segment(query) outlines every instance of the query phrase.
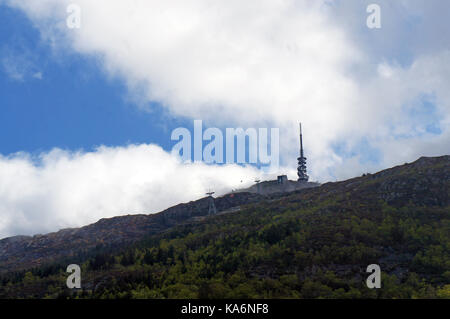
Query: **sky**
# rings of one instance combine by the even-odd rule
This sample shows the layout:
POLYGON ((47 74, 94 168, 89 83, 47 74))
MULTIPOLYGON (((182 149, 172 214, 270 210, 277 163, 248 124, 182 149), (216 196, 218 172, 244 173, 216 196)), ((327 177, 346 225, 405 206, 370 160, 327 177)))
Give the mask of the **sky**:
POLYGON ((450 3, 445 0, 372 1, 340 0, 255 0, 241 1, 181 0, 159 1, 137 0, 0 0, 0 165, 0 238, 17 235, 30 235, 90 224, 101 218, 134 213, 154 213, 176 204, 200 198, 211 188, 219 195, 252 184, 256 178, 269 179, 282 173, 296 180, 296 158, 298 154, 298 121, 302 122, 304 143, 311 180, 322 182, 341 180, 416 160, 422 156, 438 156, 450 153, 450 38, 446 36, 450 27, 450 3), (193 120, 202 120, 204 128, 279 128, 280 167, 269 172, 257 165, 186 163, 170 152, 176 142, 170 139, 172 131, 180 126, 193 132, 193 120), (369 28, 366 22, 371 13, 366 10, 371 3, 380 7, 380 28, 369 28), (68 9, 72 3, 80 9, 80 28, 68 28, 68 9))

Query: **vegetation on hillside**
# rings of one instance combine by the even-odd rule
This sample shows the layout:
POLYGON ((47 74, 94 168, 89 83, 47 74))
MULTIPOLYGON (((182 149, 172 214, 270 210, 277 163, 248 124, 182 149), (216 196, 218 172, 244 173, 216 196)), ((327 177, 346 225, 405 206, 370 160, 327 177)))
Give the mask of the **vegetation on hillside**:
MULTIPOLYGON (((144 243, 131 247, 116 255, 101 252, 82 263, 82 283, 84 288, 75 296, 101 298, 346 298, 405 298, 450 297, 450 221, 448 208, 430 209, 413 206, 397 208, 382 204, 371 206, 350 201, 344 206, 336 200, 299 210, 291 203, 280 209, 279 203, 269 206, 259 206, 237 213, 212 218, 202 223, 178 227, 165 234, 151 237, 144 243), (383 272, 381 289, 368 289, 365 284, 366 266, 373 263, 380 264, 383 272), (365 210, 355 209, 353 205, 365 206, 365 210)), ((65 264, 9 275, 1 279, 0 297, 68 297, 70 293, 65 287, 65 264)))
POLYGON ((119 251, 99 247, 89 255, 78 257, 82 272, 82 290, 70 290, 65 287, 67 275, 65 270, 68 263, 55 264, 26 271, 6 274, 0 278, 0 298, 7 298, 408 298, 450 298, 450 207, 448 201, 448 180, 412 175, 399 170, 396 176, 368 176, 342 183, 327 184, 319 188, 292 193, 279 199, 248 205, 238 211, 211 217, 177 226, 119 251), (369 289, 366 285, 366 267, 371 264, 379 264, 382 272, 381 289, 369 289), (427 193, 423 195, 419 188, 427 186, 427 193), (401 194, 401 189, 409 190, 406 197, 401 194), (393 194, 391 184, 399 185, 393 194), (413 178, 413 183, 404 183, 413 178))

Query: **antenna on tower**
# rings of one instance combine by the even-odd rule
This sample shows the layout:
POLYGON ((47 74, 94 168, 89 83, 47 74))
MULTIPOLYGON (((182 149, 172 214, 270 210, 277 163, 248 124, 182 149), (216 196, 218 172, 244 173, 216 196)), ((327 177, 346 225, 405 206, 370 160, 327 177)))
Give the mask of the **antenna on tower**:
POLYGON ((306 182, 309 180, 309 176, 307 175, 306 164, 306 157, 304 157, 303 145, 302 136, 302 127, 300 122, 299 124, 299 128, 300 136, 299 134, 300 140, 300 156, 297 158, 298 162, 298 169, 297 167, 298 174, 297 172, 299 182, 306 182))
POLYGON ((304 157, 303 150, 302 135, 302 130, 301 121, 299 124, 300 140, 300 157, 304 157))
POLYGON ((213 196, 212 196, 215 192, 210 189, 209 189, 206 195, 208 195, 209 202, 208 215, 215 215, 217 213, 215 205, 213 196))

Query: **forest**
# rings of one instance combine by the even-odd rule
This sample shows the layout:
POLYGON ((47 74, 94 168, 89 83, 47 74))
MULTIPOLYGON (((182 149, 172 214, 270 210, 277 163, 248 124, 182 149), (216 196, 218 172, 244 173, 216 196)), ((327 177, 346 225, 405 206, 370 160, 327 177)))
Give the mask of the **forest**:
POLYGON ((360 208, 369 203, 335 200, 297 209, 298 204, 286 202, 282 208, 278 202, 272 206, 258 205, 236 213, 216 216, 199 223, 182 225, 162 234, 150 237, 119 252, 100 246, 87 258, 80 255, 82 274, 82 289, 71 290, 65 287, 67 264, 61 263, 1 276, 0 298, 15 298, 450 298, 450 222, 448 208, 426 208, 413 205, 397 208, 381 203, 360 208), (366 266, 374 263, 380 265, 382 272, 382 289, 368 289, 365 283, 367 277, 366 266))
POLYGON ((450 249, 449 162, 447 157, 430 160, 420 160, 415 163, 341 182, 325 184, 319 187, 287 193, 282 196, 243 205, 237 210, 184 221, 173 227, 156 234, 150 234, 143 239, 124 246, 109 245, 101 242, 93 249, 80 250, 70 257, 22 271, 10 271, 0 275, 0 298, 156 298, 160 299, 185 298, 352 298, 450 298, 450 249), (69 264, 78 264, 81 268, 81 289, 68 289, 66 285, 68 274, 65 270, 69 264), (367 266, 375 263, 381 267, 381 289, 371 289, 366 286, 367 266))

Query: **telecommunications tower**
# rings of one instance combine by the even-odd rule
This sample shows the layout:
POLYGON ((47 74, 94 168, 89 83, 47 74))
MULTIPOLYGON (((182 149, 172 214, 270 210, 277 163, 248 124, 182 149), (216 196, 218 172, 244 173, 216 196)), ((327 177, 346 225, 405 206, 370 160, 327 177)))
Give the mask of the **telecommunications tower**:
POLYGON ((297 158, 298 162, 298 166, 297 170, 298 180, 300 182, 306 182, 309 180, 309 176, 307 175, 306 162, 306 157, 304 157, 303 145, 302 140, 302 130, 301 123, 299 123, 300 133, 300 157, 297 158))

